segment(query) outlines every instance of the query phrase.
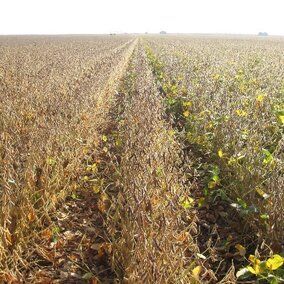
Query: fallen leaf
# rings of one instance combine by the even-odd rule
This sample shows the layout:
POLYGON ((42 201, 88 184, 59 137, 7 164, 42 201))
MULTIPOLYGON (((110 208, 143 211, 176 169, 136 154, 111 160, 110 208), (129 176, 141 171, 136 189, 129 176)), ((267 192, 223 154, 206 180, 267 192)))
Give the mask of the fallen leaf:
POLYGON ((236 244, 238 245, 235 245, 235 247, 238 251, 238 252, 241 256, 245 256, 246 252, 246 248, 240 244, 236 244))
POLYGON ((46 229, 42 231, 41 234, 40 234, 43 239, 47 240, 51 240, 53 236, 53 234, 51 230, 50 229, 46 229))
POLYGON ((105 254, 110 254, 112 250, 112 245, 109 243, 102 243, 99 249, 98 250, 98 256, 101 257, 105 254))

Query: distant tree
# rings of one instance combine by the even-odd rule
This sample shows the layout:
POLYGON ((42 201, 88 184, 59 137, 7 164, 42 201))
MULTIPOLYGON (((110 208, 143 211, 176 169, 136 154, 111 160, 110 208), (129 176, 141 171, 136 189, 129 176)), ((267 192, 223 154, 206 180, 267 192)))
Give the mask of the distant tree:
POLYGON ((160 31, 160 34, 167 34, 167 32, 165 31, 160 31))
POLYGON ((258 36, 268 36, 268 33, 266 32, 260 32, 259 31, 258 36))

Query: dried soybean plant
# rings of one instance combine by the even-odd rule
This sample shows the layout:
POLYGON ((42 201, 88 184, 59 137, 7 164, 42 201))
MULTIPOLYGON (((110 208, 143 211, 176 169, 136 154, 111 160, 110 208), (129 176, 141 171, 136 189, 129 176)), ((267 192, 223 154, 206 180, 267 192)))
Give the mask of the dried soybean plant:
POLYGON ((196 232, 195 215, 186 205, 190 199, 190 188, 184 187, 183 174, 179 169, 180 163, 180 145, 174 140, 174 132, 165 120, 164 108, 154 82, 151 70, 147 64, 145 54, 141 46, 135 52, 124 82, 124 110, 121 115, 118 129, 122 143, 119 153, 120 157, 119 169, 120 177, 116 183, 120 185, 118 192, 113 201, 113 206, 110 211, 108 225, 112 234, 113 266, 122 279, 128 283, 191 283, 198 282, 198 278, 191 271, 198 266, 198 261, 193 262, 193 257, 198 251, 192 237, 196 232))
POLYGON ((11 281, 13 273, 20 274, 19 267, 29 265, 25 260, 26 254, 33 251, 32 242, 33 238, 41 237, 40 232, 41 228, 51 225, 50 213, 55 207, 57 203, 80 186, 80 174, 85 166, 83 163, 85 154, 97 147, 101 125, 104 123, 104 117, 108 102, 107 97, 114 93, 110 80, 116 80, 116 67, 121 68, 121 62, 125 61, 133 45, 133 40, 128 37, 122 37, 115 39, 104 37, 68 37, 64 38, 50 37, 30 37, 26 38, 4 37, 1 40, 0 81, 0 129, 1 133, 0 156, 0 203, 1 209, 0 224, 1 238, 0 243, 1 251, 0 260, 2 275, 2 281, 11 281))

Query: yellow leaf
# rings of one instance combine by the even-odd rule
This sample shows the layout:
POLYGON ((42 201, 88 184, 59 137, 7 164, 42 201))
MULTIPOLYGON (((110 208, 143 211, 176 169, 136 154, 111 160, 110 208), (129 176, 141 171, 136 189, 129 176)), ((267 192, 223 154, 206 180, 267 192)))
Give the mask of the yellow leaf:
POLYGON ((221 149, 219 149, 218 151, 218 155, 221 159, 224 155, 223 150, 221 149))
POLYGON ((248 271, 252 273, 253 274, 257 274, 254 268, 250 266, 247 266, 248 271))
POLYGON ((236 114, 241 117, 243 117, 247 116, 247 112, 243 110, 236 110, 236 114))
POLYGON ((97 194, 98 193, 99 193, 101 189, 99 185, 97 184, 96 183, 93 187, 93 192, 97 194))
POLYGON ((280 123, 284 124, 284 115, 278 115, 278 119, 280 123))
POLYGON ((87 176, 85 176, 81 179, 86 182, 87 181, 89 180, 89 177, 87 176))
POLYGON ((188 117, 190 114, 190 112, 188 111, 186 111, 183 113, 184 117, 188 117))
POLYGON ((271 270, 275 270, 282 266, 284 262, 284 258, 277 254, 274 255, 267 260, 266 263, 267 268, 271 270))
POLYGON ((261 103, 261 101, 262 103, 264 99, 264 95, 259 95, 256 97, 256 101, 261 103))
POLYGON ((102 141, 107 142, 108 138, 107 140, 107 136, 103 135, 102 136, 102 141))
POLYGON ((169 132, 168 132, 170 137, 174 137, 176 132, 174 131, 176 130, 170 129, 169 132))
POLYGON ((250 272, 256 275, 257 275, 263 272, 263 270, 261 266, 261 261, 254 256, 255 255, 251 255, 249 256, 249 260, 253 265, 253 267, 249 266, 247 268, 250 272))
POLYGON ((191 208, 194 204, 194 199, 190 197, 187 198, 185 197, 182 198, 182 204, 181 202, 182 207, 184 207, 186 209, 191 208))
POLYGON ((97 173, 98 169, 96 163, 94 163, 91 167, 91 169, 93 173, 97 173))
POLYGON ((217 184, 217 182, 215 181, 210 181, 208 184, 208 188, 211 189, 215 188, 217 184))
POLYGON ((186 107, 191 107, 192 104, 191 101, 186 101, 188 102, 183 102, 183 106, 186 107))
POLYGON ((221 77, 221 75, 219 74, 215 74, 213 77, 213 78, 215 81, 219 81, 221 77))
POLYGON ((200 273, 202 269, 202 266, 199 265, 195 267, 192 271, 193 276, 196 278, 198 278, 200 273))
POLYGON ((48 157, 46 161, 48 165, 52 165, 51 166, 55 164, 56 162, 57 161, 53 158, 52 157, 48 157))
POLYGON ((259 262, 261 261, 257 259, 254 255, 250 255, 249 258, 248 258, 250 262, 254 264, 255 263, 259 261, 259 262))
POLYGON ((231 157, 228 162, 228 165, 232 165, 236 163, 237 161, 237 159, 236 159, 232 157, 231 157))
POLYGON ((235 245, 235 247, 238 251, 241 256, 245 256, 246 252, 246 248, 240 244, 236 244, 238 245, 235 245))
POLYGON ((93 173, 97 173, 98 170, 97 165, 95 162, 94 164, 90 165, 87 166, 87 171, 92 171, 93 173))
POLYGON ((205 127, 205 128, 212 129, 214 126, 212 122, 210 122, 206 124, 205 127))
POLYGON ((118 137, 115 142, 115 144, 117 147, 121 147, 123 143, 122 139, 118 137))
POLYGON ((260 262, 259 264, 255 264, 254 267, 254 268, 250 266, 247 267, 250 272, 256 275, 258 275, 262 273, 263 271, 260 265, 260 262))
POLYGON ((261 197, 265 199, 269 198, 269 195, 266 193, 260 188, 256 188, 256 191, 261 197))

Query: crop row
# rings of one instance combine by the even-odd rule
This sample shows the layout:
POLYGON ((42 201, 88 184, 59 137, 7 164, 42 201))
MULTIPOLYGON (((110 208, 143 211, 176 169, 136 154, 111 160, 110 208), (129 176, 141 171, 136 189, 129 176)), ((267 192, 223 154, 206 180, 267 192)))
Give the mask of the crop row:
POLYGON ((207 38, 180 38, 167 37, 163 38, 149 38, 145 39, 146 50, 169 113, 173 114, 175 118, 175 124, 184 140, 193 148, 199 149, 207 161, 208 176, 203 182, 203 190, 205 200, 208 195, 217 194, 230 199, 231 203, 241 214, 245 215, 251 226, 256 228, 261 236, 277 251, 281 250, 281 243, 283 239, 284 219, 284 163, 284 140, 283 136, 284 120, 283 41, 276 39, 268 41, 263 41, 255 39, 243 39, 243 41, 233 39, 207 38))
MULTIPOLYGON (((50 213, 55 207, 58 202, 81 186, 80 176, 85 169, 85 160, 91 149, 95 150, 100 139, 100 132, 108 106, 109 96, 113 93, 134 46, 135 42, 130 37, 122 37, 117 39, 72 37, 59 41, 55 38, 46 40, 31 37, 16 41, 12 38, 1 39, 0 51, 3 55, 0 60, 0 90, 1 94, 0 103, 0 204, 1 208, 0 225, 1 236, 0 243, 0 261, 2 271, 12 271, 19 275, 19 267, 30 265, 25 260, 33 249, 31 243, 35 238, 40 237, 40 228, 51 225, 50 213)), ((6 280, 10 277, 3 272, 2 278, 6 280)))

